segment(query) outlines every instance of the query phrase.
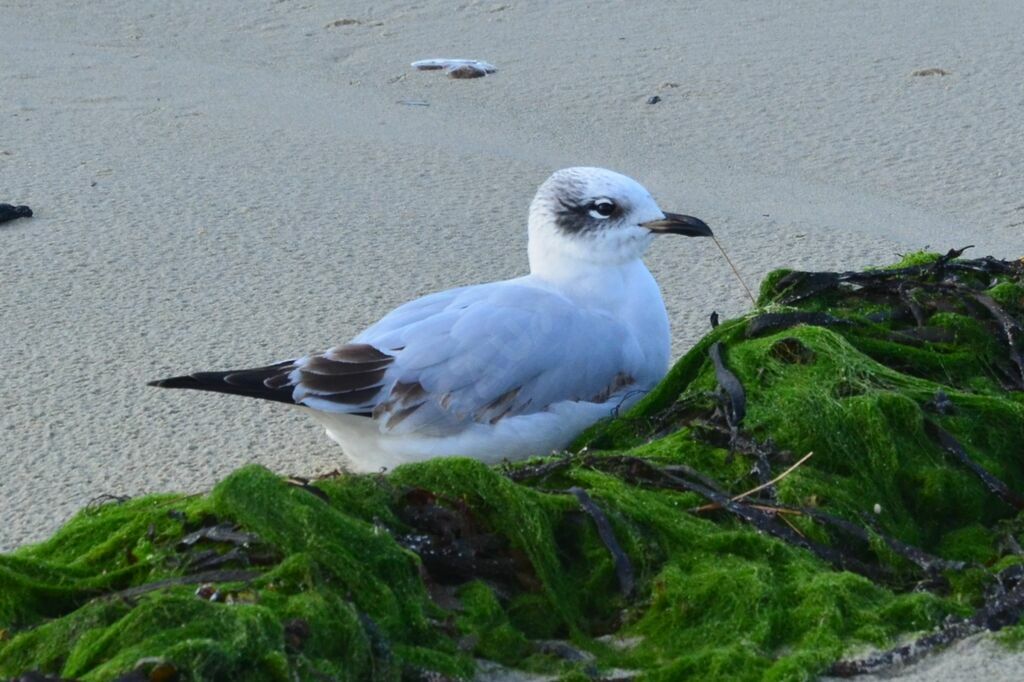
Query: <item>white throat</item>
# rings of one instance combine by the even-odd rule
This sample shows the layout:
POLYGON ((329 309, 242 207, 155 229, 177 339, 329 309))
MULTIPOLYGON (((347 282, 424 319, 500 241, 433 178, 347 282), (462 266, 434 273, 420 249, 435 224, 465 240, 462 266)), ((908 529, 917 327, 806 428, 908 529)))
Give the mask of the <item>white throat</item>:
POLYGON ((575 235, 563 235, 542 216, 531 213, 529 227, 528 257, 531 274, 549 281, 557 282, 582 276, 600 275, 601 270, 623 267, 634 262, 642 264, 641 259, 653 239, 651 232, 642 228, 602 233, 575 235))

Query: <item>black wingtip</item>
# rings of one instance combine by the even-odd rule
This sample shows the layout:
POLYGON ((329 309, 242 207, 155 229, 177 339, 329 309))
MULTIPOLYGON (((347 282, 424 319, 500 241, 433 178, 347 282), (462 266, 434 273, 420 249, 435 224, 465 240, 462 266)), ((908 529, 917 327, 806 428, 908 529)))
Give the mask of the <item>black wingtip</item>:
POLYGON ((292 395, 293 387, 287 384, 271 387, 264 382, 268 379, 280 375, 291 367, 290 360, 270 366, 243 370, 216 372, 198 372, 188 375, 166 378, 150 382, 146 385, 163 388, 186 389, 215 392, 235 395, 239 395, 291 404, 295 404, 292 395))
POLYGON ((201 383, 191 376, 181 376, 177 377, 173 377, 147 382, 147 386, 166 388, 187 388, 198 389, 202 388, 201 383))

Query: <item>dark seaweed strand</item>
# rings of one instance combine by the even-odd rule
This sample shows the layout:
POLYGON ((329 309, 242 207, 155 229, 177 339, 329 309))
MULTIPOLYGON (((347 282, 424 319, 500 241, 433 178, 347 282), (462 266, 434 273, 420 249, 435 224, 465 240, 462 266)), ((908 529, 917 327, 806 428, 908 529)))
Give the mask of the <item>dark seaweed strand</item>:
POLYGON ((997 302, 987 295, 979 293, 974 293, 974 298, 990 312, 1001 325, 1005 341, 1008 347, 1010 358, 1016 366, 1019 376, 1014 377, 1018 388, 1024 389, 1024 360, 1017 348, 1016 334, 1021 331, 1018 323, 999 306, 997 302))
POLYGON ((1002 481, 972 460, 955 437, 930 420, 926 420, 925 425, 927 433, 945 450, 980 479, 990 491, 1010 506, 1018 510, 1024 509, 1024 500, 1014 492, 1002 481))
POLYGON ((726 495, 728 494, 718 481, 685 464, 675 464, 662 467, 662 471, 670 474, 674 476, 682 476, 696 481, 716 492, 726 495))
POLYGON ((829 668, 827 674, 842 677, 853 677, 859 675, 875 673, 898 664, 908 664, 917 661, 932 651, 985 630, 995 631, 1019 621, 1024 611, 1024 580, 1007 591, 1001 591, 986 599, 986 603, 970 617, 952 623, 932 634, 918 639, 910 644, 902 646, 862 659, 838 661, 829 668))
POLYGON ((758 315, 748 322, 746 333, 747 338, 752 338, 765 333, 772 333, 798 325, 811 325, 825 327, 850 324, 850 321, 839 318, 824 312, 796 311, 798 312, 766 313, 758 315))
POLYGON ((180 551, 194 545, 201 540, 206 540, 211 542, 232 544, 238 546, 254 544, 260 542, 260 538, 254 534, 240 531, 231 523, 223 523, 215 525, 204 527, 183 537, 177 544, 177 549, 180 551))
POLYGON ((634 571, 628 556, 622 549, 606 516, 599 506, 595 503, 586 491, 581 488, 574 486, 567 491, 575 496, 583 510, 593 519, 599 535, 612 557, 621 593, 628 598, 633 594, 635 587, 634 571))
POLYGON ((934 280, 941 279, 947 269, 971 270, 985 272, 1004 271, 993 265, 989 259, 979 259, 975 261, 956 261, 970 246, 959 249, 952 249, 932 263, 887 270, 832 272, 817 272, 795 271, 788 274, 775 284, 775 293, 780 296, 779 302, 785 305, 789 305, 836 288, 841 284, 849 283, 878 288, 890 286, 893 279, 922 278, 934 280))
MULTIPOLYGON (((874 528, 870 531, 852 522, 815 509, 779 504, 776 499, 776 490, 772 486, 761 491, 759 498, 746 500, 759 506, 799 513, 825 525, 834 527, 865 542, 870 542, 872 533, 883 541, 895 553, 910 561, 929 574, 947 570, 961 570, 967 566, 966 562, 947 560, 930 554, 920 549, 889 536, 874 528)), ((717 481, 686 465, 679 464, 662 467, 660 471, 677 476, 681 475, 698 482, 721 495, 732 497, 717 481)), ((778 451, 762 446, 755 441, 747 439, 741 435, 737 440, 738 451, 767 460, 769 455, 780 455, 778 451)))
POLYGON ((786 306, 814 296, 837 287, 840 282, 840 274, 831 272, 806 272, 798 271, 787 274, 776 283, 776 292, 785 296, 778 301, 786 306))
POLYGON ((107 594, 100 597, 106 599, 122 599, 129 600, 147 593, 167 588, 185 585, 224 582, 248 582, 260 576, 261 572, 251 570, 232 569, 211 571, 169 578, 107 594))
POLYGON ((695 492, 763 532, 799 548, 810 551, 823 560, 842 570, 848 570, 877 581, 889 578, 889 573, 880 567, 872 566, 837 549, 825 546, 807 539, 791 528, 778 522, 773 515, 739 501, 734 501, 730 496, 716 492, 704 486, 672 475, 639 458, 626 456, 599 457, 587 456, 583 464, 599 470, 616 467, 627 467, 626 480, 634 483, 639 481, 667 488, 695 492))
MULTIPOLYGON (((774 486, 760 492, 769 494, 768 501, 761 497, 746 500, 759 506, 785 511, 795 512, 808 517, 823 525, 834 527, 867 543, 871 540, 872 534, 879 538, 896 554, 915 564, 927 574, 934 574, 948 570, 962 570, 967 566, 967 562, 947 560, 930 554, 922 550, 883 533, 874 527, 870 531, 852 522, 815 509, 779 504, 775 499, 774 486)), ((701 483, 719 494, 731 497, 717 481, 685 465, 673 465, 661 468, 661 471, 674 475, 680 474, 701 483)))
MULTIPOLYGON (((852 522, 818 510, 795 506, 778 504, 773 500, 765 500, 758 498, 749 502, 755 502, 760 507, 770 507, 769 511, 774 510, 795 512, 808 517, 823 525, 834 527, 867 543, 871 541, 872 533, 879 538, 896 554, 916 565, 929 575, 948 570, 962 570, 967 566, 967 562, 947 560, 933 555, 874 529, 870 531, 852 522)), ((663 468, 663 472, 672 474, 678 471, 692 478, 696 478, 713 490, 724 496, 728 496, 715 481, 687 467, 672 466, 663 468)))
POLYGON ((777 492, 774 486, 770 484, 772 477, 771 463, 767 455, 772 451, 764 448, 755 448, 754 455, 754 463, 752 470, 758 481, 758 484, 767 486, 761 491, 773 501, 777 500, 777 492))
MULTIPOLYGON (((754 461, 751 472, 756 478, 759 484, 764 484, 770 481, 772 476, 771 462, 773 458, 780 458, 784 454, 776 449, 770 441, 763 444, 746 436, 737 429, 711 421, 693 420, 688 424, 699 429, 705 429, 714 434, 721 434, 728 442, 718 443, 712 438, 704 438, 707 442, 720 447, 727 447, 732 452, 750 456, 754 461)), ((774 486, 768 486, 762 491, 763 495, 774 501, 778 495, 774 486)), ((683 473, 692 479, 703 480, 694 475, 695 471, 690 470, 694 473, 683 473)), ((665 467, 665 470, 671 472, 672 467, 665 467)), ((718 486, 720 492, 727 494, 718 486)), ((701 481, 707 486, 707 481, 701 481)))
POLYGON ((897 291, 900 299, 914 317, 915 322, 918 327, 923 327, 926 322, 926 316, 920 304, 914 299, 915 288, 908 287, 906 281, 897 286, 897 291))
MULTIPOLYGON (((926 573, 933 574, 948 570, 962 570, 968 566, 967 562, 947 560, 930 554, 922 550, 883 533, 874 528, 870 531, 848 520, 815 509, 779 504, 764 505, 778 510, 796 512, 814 520, 823 525, 834 527, 864 542, 870 542, 872 535, 877 536, 895 553, 915 564, 926 573)), ((765 504, 758 499, 759 506, 765 504)))
POLYGON ((942 279, 948 267, 968 249, 973 248, 973 244, 957 249, 951 249, 932 263, 910 266, 905 268, 861 271, 850 271, 838 274, 840 281, 861 284, 866 284, 896 279, 904 279, 912 277, 922 277, 935 280, 942 279))
POLYGON ((716 342, 709 349, 709 355, 714 365, 716 378, 720 386, 729 398, 729 408, 726 414, 729 426, 733 429, 737 429, 745 416, 745 410, 746 398, 744 389, 737 376, 727 368, 722 359, 720 342, 716 342))
POLYGON ((532 479, 543 478, 551 474, 562 470, 568 467, 573 460, 570 456, 564 456, 549 462, 535 465, 527 465, 514 468, 509 468, 503 472, 506 477, 515 482, 520 482, 532 479))

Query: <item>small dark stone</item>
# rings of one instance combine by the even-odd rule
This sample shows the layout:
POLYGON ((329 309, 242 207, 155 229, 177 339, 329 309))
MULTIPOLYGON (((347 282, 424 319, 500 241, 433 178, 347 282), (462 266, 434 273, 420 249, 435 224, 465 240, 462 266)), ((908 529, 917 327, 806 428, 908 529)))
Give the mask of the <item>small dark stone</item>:
POLYGON ((31 208, 25 205, 13 205, 4 203, 0 203, 0 223, 11 221, 23 217, 27 218, 34 216, 31 208))
POLYGON ((653 95, 646 100, 646 103, 650 105, 656 104, 662 101, 660 96, 656 95, 653 95))

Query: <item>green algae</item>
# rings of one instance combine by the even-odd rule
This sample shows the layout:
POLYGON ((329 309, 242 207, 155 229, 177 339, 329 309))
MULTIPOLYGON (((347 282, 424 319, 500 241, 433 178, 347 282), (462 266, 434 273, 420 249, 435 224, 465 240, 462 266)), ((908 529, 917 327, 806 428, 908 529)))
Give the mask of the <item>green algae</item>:
MULTIPOLYGON (((49 540, 0 557, 0 677, 34 670, 97 682, 166 661, 185 679, 314 680, 411 679, 472 676, 475 658, 585 680, 602 670, 627 669, 649 680, 792 680, 813 678, 847 653, 928 629, 979 606, 996 573, 1021 562, 1010 548, 1024 535, 1020 513, 935 442, 935 426, 954 436, 971 460, 1014 490, 1024 490, 1024 399, 1006 387, 1014 368, 998 322, 960 294, 951 298, 935 281, 947 261, 933 254, 914 254, 893 267, 870 272, 896 282, 832 286, 800 297, 801 273, 778 271, 762 282, 758 313, 826 312, 839 322, 806 323, 751 334, 753 315, 720 324, 675 365, 665 380, 630 411, 581 435, 572 454, 494 469, 468 459, 437 460, 399 468, 388 476, 343 475, 317 480, 313 491, 290 484, 260 467, 243 467, 202 496, 157 495, 85 509, 49 540), (776 504, 821 511, 868 529, 869 541, 858 543, 798 512, 786 518, 800 533, 881 570, 882 581, 845 571, 717 510, 693 511, 708 501, 694 492, 654 487, 601 463, 636 458, 657 467, 694 468, 735 495, 758 485, 749 456, 733 451, 714 430, 722 399, 708 351, 715 342, 747 393, 743 436, 771 446, 775 474, 809 451, 814 455, 775 486, 776 504), (623 595, 611 554, 569 488, 584 489, 603 512, 636 575, 636 590, 623 595), (882 539, 891 537, 967 567, 928 575, 882 539), (219 523, 245 534, 235 541, 182 540, 219 523), (566 658, 537 643, 555 638, 584 654, 566 658), (889 315, 910 299, 922 320, 889 315), (918 338, 923 327, 946 330, 932 340, 918 338)), ((966 267, 956 275, 1018 320, 1024 319, 1021 270, 976 271, 966 267)), ((1022 626, 1008 627, 1004 640, 1019 647, 1022 626)))

